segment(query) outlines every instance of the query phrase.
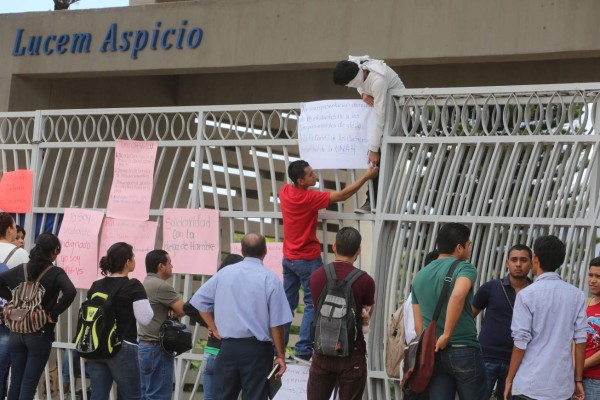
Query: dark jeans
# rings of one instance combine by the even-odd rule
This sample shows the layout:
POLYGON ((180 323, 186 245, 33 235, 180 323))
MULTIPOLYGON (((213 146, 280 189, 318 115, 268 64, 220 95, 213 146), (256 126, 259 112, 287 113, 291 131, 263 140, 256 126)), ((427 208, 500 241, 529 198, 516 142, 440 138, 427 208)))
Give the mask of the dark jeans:
MULTIPOLYGON (((523 395, 516 395, 511 397, 513 398, 511 399, 516 400, 534 400, 536 399, 523 395)), ((586 394, 586 400, 587 398, 587 392, 586 394)), ((567 399, 565 400, 569 400, 571 399, 567 399)))
POLYGON ((267 383, 266 379, 273 366, 274 351, 272 343, 259 341, 253 338, 243 339, 223 339, 220 351, 215 361, 215 367, 213 394, 213 400, 236 400, 242 390, 242 400, 268 400, 267 383))
POLYGON ((6 396, 8 387, 8 379, 10 364, 10 332, 6 326, 2 324, 0 327, 0 395, 3 399, 6 396))
POLYGON ((52 345, 52 339, 48 334, 41 333, 27 334, 10 333, 10 340, 11 375, 8 396, 8 400, 33 400, 40 378, 49 357, 52 345))
POLYGON ((377 200, 378 186, 379 176, 371 180, 372 184, 373 182, 373 201, 371 201, 371 193, 369 186, 367 186, 366 201, 370 203, 371 208, 374 209, 376 205, 377 200))
POLYGON ((430 399, 439 400, 454 400, 457 392, 460 400, 487 400, 486 395, 487 386, 483 358, 480 350, 476 348, 467 346, 465 347, 450 347, 440 351, 435 356, 435 363, 434 372, 428 388, 428 394, 430 399))
MULTIPOLYGON (((491 396, 495 385, 496 387, 496 397, 499 399, 503 399, 505 387, 505 383, 509 368, 509 361, 505 361, 492 359, 485 359, 484 362, 487 380, 487 392, 486 397, 488 400, 491 396)), ((509 399, 511 398, 509 395, 509 399)))
POLYGON ((339 390, 339 400, 361 400, 366 384, 367 373, 366 356, 358 352, 349 357, 341 358, 324 356, 314 353, 312 359, 307 387, 307 398, 311 400, 329 400, 337 383, 339 390))

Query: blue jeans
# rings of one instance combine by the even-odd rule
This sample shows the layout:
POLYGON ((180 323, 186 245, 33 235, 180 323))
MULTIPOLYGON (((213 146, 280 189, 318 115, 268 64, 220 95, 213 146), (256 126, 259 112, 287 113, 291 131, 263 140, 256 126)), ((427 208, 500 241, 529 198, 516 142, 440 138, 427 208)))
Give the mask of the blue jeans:
POLYGON ((49 357, 52 345, 52 338, 45 333, 39 332, 40 333, 26 334, 10 333, 10 342, 11 376, 8 397, 9 400, 33 400, 42 373, 49 357))
MULTIPOLYGON (((299 334, 299 340, 295 346, 295 352, 296 356, 301 356, 312 355, 313 350, 311 337, 311 326, 314 314, 314 309, 309 285, 312 272, 323 265, 321 257, 311 260, 293 260, 283 259, 284 290, 292 313, 294 313, 299 303, 299 291, 301 284, 304 291, 304 301, 305 307, 299 334)), ((288 344, 291 323, 285 326, 285 344, 288 344)))
POLYGON ((509 362, 500 360, 486 359, 484 362, 487 380, 487 387, 486 398, 489 399, 497 382, 496 397, 500 399, 504 394, 505 387, 505 383, 509 368, 509 362))
POLYGON ((173 384, 174 358, 163 351, 159 343, 148 344, 140 342, 138 346, 138 356, 140 368, 140 372, 142 399, 149 400, 170 400, 173 395, 173 384))
POLYGON ((217 356, 209 353, 204 353, 204 354, 200 369, 203 385, 203 400, 213 400, 214 375, 215 369, 214 367, 217 356))
POLYGON ((583 378, 583 383, 585 394, 585 400, 596 399, 600 399, 600 379, 583 378))
POLYGON ((0 396, 3 396, 6 388, 4 386, 5 381, 5 377, 10 366, 10 332, 5 325, 0 325, 0 396))
POLYGON ((486 395, 487 388, 484 363, 482 357, 481 350, 473 347, 450 347, 436 353, 434 371, 428 389, 429 398, 437 400, 454 400, 457 392, 460 400, 490 400, 486 395))
POLYGON ((113 358, 100 360, 88 360, 88 371, 91 379, 92 393, 91 400, 108 400, 114 379, 117 384, 118 396, 120 400, 141 400, 141 390, 140 371, 138 357, 138 349, 137 345, 123 342, 122 347, 113 358))

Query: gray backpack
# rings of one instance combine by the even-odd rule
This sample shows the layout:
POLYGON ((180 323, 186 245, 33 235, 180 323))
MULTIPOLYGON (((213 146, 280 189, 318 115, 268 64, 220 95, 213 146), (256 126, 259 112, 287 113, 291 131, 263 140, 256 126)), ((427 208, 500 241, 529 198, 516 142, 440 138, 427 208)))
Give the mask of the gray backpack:
POLYGON ((355 301, 352 286, 365 272, 355 268, 344 280, 338 281, 333 264, 329 264, 324 267, 327 277, 327 285, 320 295, 313 322, 314 349, 317 354, 335 357, 349 357, 354 350, 361 319, 356 313, 355 301))

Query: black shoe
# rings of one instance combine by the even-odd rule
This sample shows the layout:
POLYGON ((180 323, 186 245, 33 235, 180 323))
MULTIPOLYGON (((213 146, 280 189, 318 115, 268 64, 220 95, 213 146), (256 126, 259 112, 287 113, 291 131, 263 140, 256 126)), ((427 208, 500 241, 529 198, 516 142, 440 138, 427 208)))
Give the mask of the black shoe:
POLYGON ((310 361, 312 354, 304 354, 300 355, 296 355, 296 359, 297 358, 301 359, 305 361, 310 361))

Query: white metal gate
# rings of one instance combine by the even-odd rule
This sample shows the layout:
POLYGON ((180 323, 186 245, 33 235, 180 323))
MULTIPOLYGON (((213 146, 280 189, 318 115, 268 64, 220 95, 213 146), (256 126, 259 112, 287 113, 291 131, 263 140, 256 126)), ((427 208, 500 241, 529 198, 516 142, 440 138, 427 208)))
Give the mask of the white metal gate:
MULTIPOLYGON (((479 284, 500 275, 506 250, 517 241, 531 245, 536 236, 551 232, 567 242, 567 264, 559 271, 566 280, 584 289, 587 264, 594 255, 600 218, 597 119, 600 84, 410 90, 394 91, 389 95, 387 133, 383 140, 378 213, 361 217, 351 212, 359 203, 357 196, 320 214, 319 236, 324 246, 324 261, 331 261, 330 243, 340 226, 356 226, 373 248, 373 257, 360 263, 370 267, 377 284, 376 306, 369 339, 368 399, 400 399, 398 383, 384 374, 384 334, 387 317, 408 293, 412 277, 434 245, 435 233, 442 222, 462 222, 472 227, 473 251, 471 261, 479 268, 479 284)), ((222 252, 244 232, 257 231, 279 242, 283 237, 277 194, 286 179, 287 164, 298 156, 297 120, 300 104, 239 105, 240 106, 44 111, 0 114, 0 170, 27 168, 34 170, 33 212, 16 218, 28 230, 27 244, 30 249, 35 232, 51 230, 56 233, 64 208, 71 207, 105 210, 112 177, 115 139, 159 140, 150 218, 159 222, 157 247, 163 245, 160 226, 163 208, 212 208, 220 210, 222 252)), ((197 398, 199 349, 178 357, 174 398, 197 398)), ((48 364, 61 370, 62 359, 71 345, 77 309, 85 293, 79 293, 71 309, 62 316, 57 332, 55 361, 48 364)), ((338 190, 358 176, 356 171, 320 171, 320 190, 338 190)), ((186 300, 206 277, 187 275, 175 277, 174 284, 186 300)), ((204 332, 196 328, 195 339, 203 339, 204 332)), ((59 398, 65 398, 59 376, 59 398)))

